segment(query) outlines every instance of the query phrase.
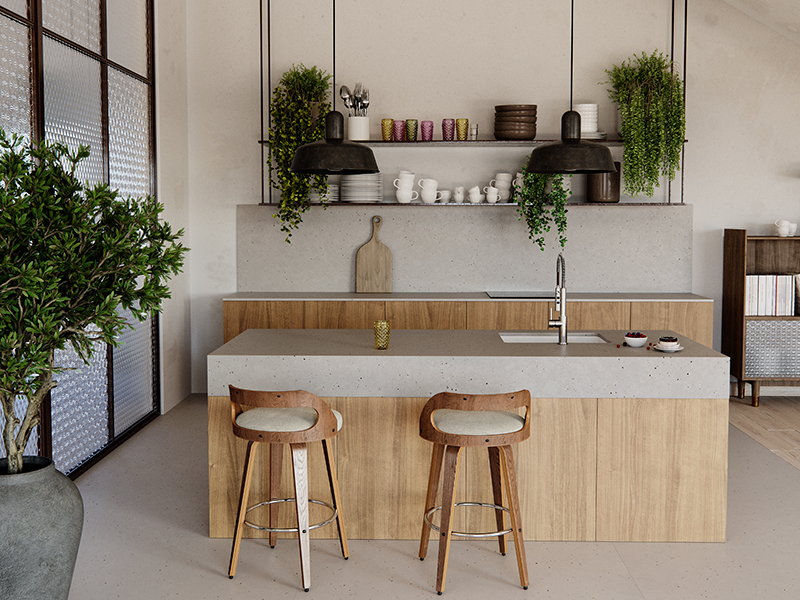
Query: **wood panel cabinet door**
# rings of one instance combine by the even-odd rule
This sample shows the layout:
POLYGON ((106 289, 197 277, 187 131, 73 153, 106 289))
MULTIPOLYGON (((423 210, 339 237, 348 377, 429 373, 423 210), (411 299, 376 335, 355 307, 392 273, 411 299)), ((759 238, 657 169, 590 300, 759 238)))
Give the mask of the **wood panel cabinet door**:
POLYGON ((675 541, 724 542, 726 538, 728 399, 615 399, 599 399, 597 416, 597 541, 675 541))
POLYGON ((227 301, 223 302, 223 341, 226 343, 247 329, 300 329, 305 328, 305 323, 303 302, 279 301, 227 301))
POLYGON ((386 301, 386 318, 394 329, 466 329, 466 302, 452 301, 415 301, 411 302, 393 301, 386 301))
POLYGON ((712 347, 713 339, 713 302, 632 302, 630 329, 661 329, 674 331, 708 347, 712 347))
POLYGON ((548 328, 548 302, 514 302, 468 302, 467 307, 467 329, 474 330, 544 330, 548 328))
MULTIPOLYGON (((630 302, 570 302, 568 297, 567 305, 568 329, 573 330, 628 330, 630 326, 630 302)), ((554 306, 551 302, 548 306, 554 306)))
POLYGON ((305 329, 372 329, 375 321, 384 319, 385 310, 383 301, 305 301, 303 310, 305 329))

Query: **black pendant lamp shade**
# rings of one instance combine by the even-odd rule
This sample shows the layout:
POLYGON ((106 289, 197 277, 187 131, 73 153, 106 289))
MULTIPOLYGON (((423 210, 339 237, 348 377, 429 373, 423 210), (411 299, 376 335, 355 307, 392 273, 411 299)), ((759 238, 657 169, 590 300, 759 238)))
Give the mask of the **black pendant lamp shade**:
POLYGON ((578 112, 570 110, 562 114, 561 129, 561 142, 542 145, 533 150, 527 168, 527 172, 548 174, 567 173, 574 174, 616 172, 613 159, 610 150, 606 147, 596 143, 581 140, 581 118, 578 112))
POLYGON ((344 140, 344 119, 342 113, 335 111, 330 111, 326 116, 326 126, 325 139, 303 145, 297 149, 290 170, 295 173, 316 174, 363 174, 380 172, 371 149, 364 145, 344 140))

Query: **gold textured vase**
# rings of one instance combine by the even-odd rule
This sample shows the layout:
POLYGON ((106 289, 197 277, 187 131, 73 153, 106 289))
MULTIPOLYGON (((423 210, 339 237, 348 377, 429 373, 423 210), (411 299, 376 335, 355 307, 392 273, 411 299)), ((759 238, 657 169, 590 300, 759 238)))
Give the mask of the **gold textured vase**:
POLYGON ((374 321, 374 330, 375 348, 381 350, 388 349, 391 329, 389 321, 383 320, 374 321))

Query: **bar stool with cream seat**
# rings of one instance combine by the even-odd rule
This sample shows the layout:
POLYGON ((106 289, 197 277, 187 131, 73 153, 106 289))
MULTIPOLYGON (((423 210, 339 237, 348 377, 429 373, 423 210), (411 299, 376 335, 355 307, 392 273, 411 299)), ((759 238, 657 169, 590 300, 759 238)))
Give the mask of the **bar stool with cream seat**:
POLYGON ((230 385, 233 434, 248 441, 242 481, 241 493, 229 568, 229 578, 235 575, 244 524, 269 533, 269 545, 275 547, 278 532, 297 532, 300 552, 302 586, 307 593, 310 588, 310 550, 309 531, 336 521, 343 556, 346 560, 349 555, 337 478, 328 440, 337 434, 342 425, 341 414, 333 410, 318 396, 303 390, 275 392, 246 390, 230 385), (307 442, 322 441, 333 505, 308 498, 307 442), (248 507, 247 503, 252 479, 254 442, 269 443, 270 454, 269 500, 248 507), (280 485, 283 444, 289 444, 291 449, 295 492, 295 498, 278 498, 280 485), (297 528, 278 528, 278 504, 295 501, 297 521, 297 528), (330 518, 321 523, 309 524, 309 502, 325 506, 333 512, 330 518), (265 505, 269 505, 269 526, 261 526, 246 520, 247 512, 265 505))
POLYGON ((422 529, 419 557, 422 561, 426 557, 431 528, 440 532, 436 590, 441 595, 444 590, 450 543, 453 535, 468 537, 498 537, 500 552, 506 554, 506 534, 513 533, 521 586, 526 590, 529 585, 521 522, 516 475, 511 445, 526 440, 530 435, 529 419, 531 399, 528 389, 512 393, 472 395, 444 392, 433 396, 424 406, 420 419, 420 437, 434 443, 422 529), (461 449, 467 445, 488 448, 494 504, 471 502, 454 503, 461 449), (477 506, 494 508, 498 531, 485 533, 452 532, 453 509, 458 506, 477 506), (442 506, 434 506, 436 498, 443 466, 442 506), (433 524, 432 515, 441 510, 440 527, 433 524), (510 513, 511 527, 505 528, 504 512, 510 513), (503 486, 505 488, 508 507, 503 507, 503 486), (515 410, 525 407, 525 416, 521 416, 515 410))

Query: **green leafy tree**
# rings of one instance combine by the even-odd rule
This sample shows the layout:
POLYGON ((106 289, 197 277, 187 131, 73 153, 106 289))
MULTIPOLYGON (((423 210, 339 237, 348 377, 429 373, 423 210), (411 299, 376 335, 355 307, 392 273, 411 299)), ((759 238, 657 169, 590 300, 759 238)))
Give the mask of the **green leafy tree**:
POLYGON ((621 123, 621 134, 624 145, 623 153, 624 191, 631 196, 642 194, 652 197, 662 174, 672 181, 680 167, 680 161, 685 135, 685 112, 683 84, 672 62, 656 50, 650 55, 644 53, 606 71, 610 80, 603 83, 613 86, 608 90, 610 99, 619 104, 621 123))
POLYGON ((22 470, 22 454, 32 431, 39 422, 39 409, 48 392, 57 385, 58 366, 54 362, 54 352, 70 345, 85 362, 91 358, 95 341, 116 344, 117 337, 127 326, 118 309, 127 309, 141 321, 160 307, 162 299, 170 297, 166 281, 181 270, 186 249, 177 241, 184 231, 175 232, 159 217, 164 208, 153 198, 123 198, 105 183, 92 186, 80 182, 75 174, 78 163, 90 154, 85 145, 72 152, 63 144, 27 143, 19 136, 9 137, 0 129, 0 337, 0 398, 4 415, 3 438, 10 474, 22 470), (15 400, 24 399, 24 414, 16 415, 15 400))
POLYGON ((555 224, 558 234, 558 240, 562 249, 566 245, 567 211, 566 206, 569 194, 564 187, 562 174, 552 174, 530 173, 526 169, 523 173, 523 181, 519 184, 515 184, 514 195, 520 220, 524 219, 528 226, 530 239, 536 243, 543 252, 545 248, 545 240, 544 235, 551 230, 551 225, 555 224), (550 190, 546 189, 550 183, 550 190))
POLYGON ((296 149, 301 146, 325 138, 325 117, 332 107, 327 99, 331 76, 316 67, 307 68, 300 64, 285 72, 273 91, 270 103, 269 154, 270 184, 281 192, 280 206, 275 216, 281 220, 281 229, 286 235, 286 241, 290 242, 292 231, 298 229, 302 216, 310 207, 310 192, 315 189, 322 198, 327 191, 327 176, 292 173, 290 169, 296 149))

